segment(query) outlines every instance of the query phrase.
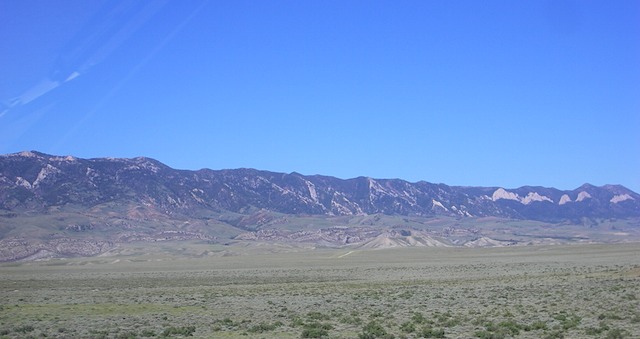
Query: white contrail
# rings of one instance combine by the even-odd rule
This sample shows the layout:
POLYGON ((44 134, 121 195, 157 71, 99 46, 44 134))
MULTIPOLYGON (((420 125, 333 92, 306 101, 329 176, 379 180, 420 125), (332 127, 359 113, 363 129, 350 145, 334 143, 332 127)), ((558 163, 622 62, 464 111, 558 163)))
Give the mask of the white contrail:
POLYGON ((172 40, 174 36, 178 33, 197 15, 207 2, 203 1, 189 16, 178 25, 145 57, 139 62, 109 91, 99 100, 97 104, 82 117, 55 145, 54 149, 57 149, 61 145, 83 125, 90 118, 123 87, 125 83, 129 81, 134 75, 168 43, 172 40))

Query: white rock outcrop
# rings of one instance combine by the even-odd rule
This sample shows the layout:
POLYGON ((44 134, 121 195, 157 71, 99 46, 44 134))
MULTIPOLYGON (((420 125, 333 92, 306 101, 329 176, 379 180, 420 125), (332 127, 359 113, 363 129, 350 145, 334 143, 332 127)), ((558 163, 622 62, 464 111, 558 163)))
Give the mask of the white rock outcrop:
POLYGON ((615 196, 611 199, 610 200, 611 203, 618 203, 627 200, 636 200, 628 194, 623 194, 621 195, 617 195, 615 196))
POLYGON ((572 202, 571 198, 566 194, 565 194, 560 198, 559 205, 563 205, 569 202, 572 202))
POLYGON ((506 191, 505 189, 501 188, 499 188, 493 193, 492 198, 493 201, 498 201, 496 200, 502 199, 520 201, 520 197, 515 193, 506 191))
POLYGON ((509 192, 502 188, 499 188, 493 193, 492 198, 493 201, 496 201, 500 199, 511 200, 517 201, 521 203, 526 205, 536 201, 540 202, 545 201, 553 202, 553 200, 546 196, 540 194, 536 192, 530 192, 524 197, 520 197, 517 193, 509 192))
POLYGON ((16 185, 22 186, 28 189, 31 189, 32 187, 31 183, 30 183, 25 179, 19 176, 16 179, 16 185))
POLYGON ((46 165, 46 166, 42 168, 38 175, 36 179, 32 184, 33 187, 37 186, 40 183, 44 181, 47 177, 61 172, 59 169, 49 164, 46 165))
POLYGON ((592 198, 590 194, 589 193, 585 191, 580 191, 576 199, 576 202, 584 201, 583 200, 592 198))
POLYGON ((553 200, 546 196, 538 194, 537 192, 530 192, 526 197, 522 198, 521 202, 525 205, 535 201, 546 201, 554 203, 553 202, 553 200))
POLYGON ((432 199, 432 209, 436 209, 437 208, 444 209, 442 210, 448 211, 448 209, 440 202, 434 199, 432 199))

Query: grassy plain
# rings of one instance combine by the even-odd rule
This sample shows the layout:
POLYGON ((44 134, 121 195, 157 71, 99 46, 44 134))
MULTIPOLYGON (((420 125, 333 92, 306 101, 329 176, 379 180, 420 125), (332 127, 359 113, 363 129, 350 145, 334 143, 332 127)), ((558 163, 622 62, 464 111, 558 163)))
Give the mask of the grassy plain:
POLYGON ((640 244, 528 246, 497 248, 405 248, 378 250, 353 250, 284 248, 273 245, 255 246, 229 246, 177 242, 169 243, 123 245, 109 256, 0 264, 0 337, 101 338, 183 337, 224 338, 409 338, 432 337, 463 338, 640 338, 640 244))

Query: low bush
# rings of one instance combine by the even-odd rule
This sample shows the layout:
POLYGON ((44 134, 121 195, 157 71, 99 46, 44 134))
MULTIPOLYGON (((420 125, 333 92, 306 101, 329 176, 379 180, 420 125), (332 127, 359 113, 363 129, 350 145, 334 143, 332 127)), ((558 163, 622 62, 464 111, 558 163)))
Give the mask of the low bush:
POLYGON ((626 337, 626 331, 616 328, 615 329, 611 329, 604 338, 609 339, 621 339, 626 337))
POLYGON ((319 312, 309 312, 306 317, 312 320, 329 320, 330 318, 329 316, 319 312))
POLYGON ((530 325, 530 329, 533 330, 545 330, 547 329, 547 325, 546 322, 542 321, 536 321, 530 325))
POLYGON ((444 329, 437 329, 429 327, 424 327, 421 332, 421 336, 424 338, 445 338, 445 333, 444 329))
POLYGON ((400 325, 400 329, 404 332, 407 333, 411 333, 415 332, 416 328, 414 323, 409 321, 406 322, 400 325))
POLYGON ((418 324, 421 324, 426 322, 426 319, 423 314, 419 312, 415 312, 412 317, 412 321, 418 324))
POLYGON ((283 325, 282 323, 278 321, 272 324, 265 323, 261 323, 257 325, 251 326, 253 327, 249 328, 248 332, 255 333, 261 333, 275 330, 277 328, 283 325))
POLYGON ((333 328, 331 325, 317 322, 308 323, 303 325, 303 331, 301 335, 302 338, 320 338, 328 336, 329 332, 327 332, 333 328))
POLYGON ((22 326, 17 328, 16 327, 14 331, 20 333, 27 333, 31 332, 35 330, 34 326, 30 325, 26 325, 22 326))
POLYGON ((156 335, 154 331, 153 330, 145 329, 140 334, 141 337, 155 337, 156 335))
POLYGON ((183 327, 178 327, 180 328, 172 327, 167 328, 163 331, 162 335, 166 337, 172 335, 193 336, 193 334, 196 330, 196 326, 185 326, 183 327))
POLYGON ((496 333, 489 331, 485 330, 475 332, 475 337, 483 339, 502 339, 506 338, 506 335, 502 333, 496 333))
POLYGON ((362 332, 358 337, 360 339, 365 339, 386 338, 394 338, 393 335, 387 333, 383 326, 379 324, 375 321, 372 321, 363 327, 362 332))
POLYGON ((136 333, 134 332, 124 332, 126 333, 121 333, 116 336, 117 339, 135 339, 138 337, 136 333))

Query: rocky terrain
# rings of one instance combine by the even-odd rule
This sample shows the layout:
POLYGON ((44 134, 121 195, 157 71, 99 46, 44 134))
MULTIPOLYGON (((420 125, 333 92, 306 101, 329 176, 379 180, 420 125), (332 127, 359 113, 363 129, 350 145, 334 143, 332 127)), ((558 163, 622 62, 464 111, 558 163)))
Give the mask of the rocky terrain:
POLYGON ((307 176, 296 173, 277 173, 252 169, 215 170, 205 169, 195 171, 175 170, 155 160, 142 157, 130 159, 105 158, 83 159, 70 156, 56 156, 35 152, 23 152, 0 156, 0 261, 54 256, 93 255, 105 252, 123 242, 141 241, 192 240, 228 243, 243 241, 281 241, 329 246, 498 246, 538 242, 542 239, 564 239, 586 241, 633 241, 639 227, 640 211, 640 195, 620 185, 595 186, 587 184, 570 191, 534 186, 511 189, 496 187, 462 187, 424 182, 413 183, 397 179, 376 179, 365 177, 346 179, 317 175, 307 176))

